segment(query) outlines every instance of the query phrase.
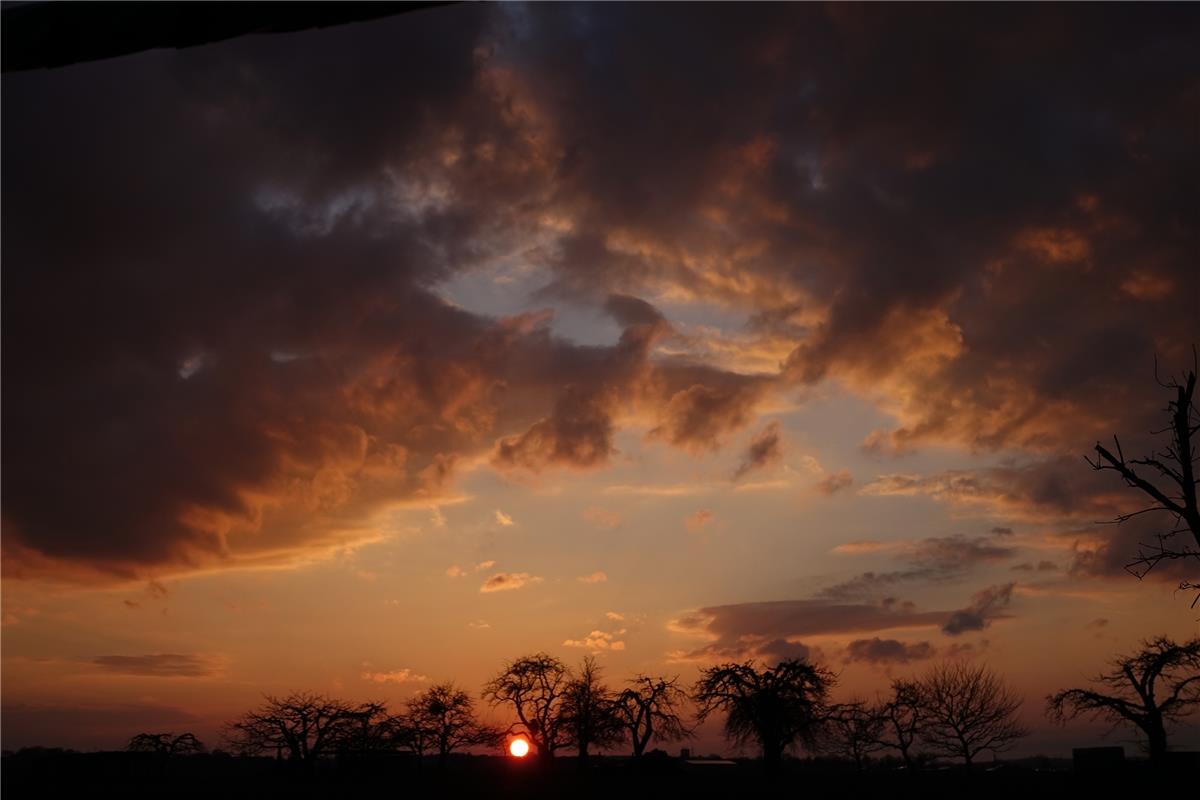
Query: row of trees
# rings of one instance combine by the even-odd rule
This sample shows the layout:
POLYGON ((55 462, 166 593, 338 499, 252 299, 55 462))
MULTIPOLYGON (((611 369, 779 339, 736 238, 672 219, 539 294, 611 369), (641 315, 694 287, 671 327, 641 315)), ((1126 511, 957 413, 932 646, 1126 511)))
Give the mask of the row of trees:
POLYGON ((472 695, 451 683, 443 683, 419 693, 408 701, 403 712, 391 713, 385 704, 378 702, 355 704, 313 693, 297 693, 284 698, 268 696, 262 706, 228 725, 225 738, 235 752, 242 755, 273 754, 299 764, 311 765, 323 756, 333 754, 408 751, 420 757, 432 754, 444 762, 453 751, 472 746, 498 747, 509 731, 482 722, 477 718, 472 695))
MULTIPOLYGON (((789 748, 836 755, 863 767, 872 755, 888 750, 914 768, 933 756, 960 759, 969 770, 981 754, 1004 752, 1029 732, 1016 721, 1022 699, 988 668, 955 661, 936 665, 920 677, 894 680, 887 696, 874 701, 831 702, 836 674, 803 660, 785 660, 770 668, 751 661, 706 667, 689 692, 675 678, 638 674, 617 692, 604 683, 601 667, 589 656, 575 670, 550 654, 538 653, 513 660, 483 687, 482 698, 495 708, 506 708, 517 720, 505 729, 479 720, 472 695, 451 683, 438 684, 413 696, 397 714, 378 702, 354 704, 307 692, 272 698, 227 726, 226 738, 235 752, 246 755, 274 755, 305 766, 331 754, 404 751, 445 761, 451 753, 470 747, 498 748, 512 734, 524 735, 542 760, 570 748, 584 761, 594 751, 626 746, 638 758, 652 745, 688 739, 696 730, 684 711, 694 704, 694 724, 723 715, 725 733, 734 744, 758 748, 768 772, 776 771, 789 748)), ((1118 658, 1093 688, 1069 688, 1047 697, 1047 715, 1061 723, 1084 714, 1133 725, 1145 735, 1152 761, 1160 761, 1167 752, 1167 725, 1200 704, 1200 637, 1181 644, 1162 636, 1144 643, 1138 653, 1118 658)), ((201 751, 203 746, 190 734, 141 734, 130 741, 129 749, 167 756, 201 751)))
POLYGON ((827 699, 836 677, 828 671, 801 661, 784 661, 772 669, 758 670, 750 663, 714 667, 704 670, 695 695, 701 720, 716 712, 725 713, 725 730, 730 739, 740 744, 755 744, 760 748, 767 771, 774 771, 788 748, 799 745, 812 752, 829 752, 852 760, 861 770, 870 754, 886 749, 895 750, 910 768, 918 762, 918 747, 929 755, 961 758, 968 770, 983 751, 1002 752, 1028 733, 1015 720, 1021 701, 991 670, 957 662, 936 666, 920 679, 894 681, 890 698, 871 704, 861 701, 833 705, 827 699))

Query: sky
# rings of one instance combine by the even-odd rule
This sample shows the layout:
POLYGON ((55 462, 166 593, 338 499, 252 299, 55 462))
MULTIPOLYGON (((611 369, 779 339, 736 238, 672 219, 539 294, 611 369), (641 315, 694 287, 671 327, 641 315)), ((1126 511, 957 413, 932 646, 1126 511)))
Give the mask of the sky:
MULTIPOLYGON (((1169 396, 1154 378, 1190 368, 1199 334, 1200 17, 1188 6, 502 5, 458 5, 307 32, 245 38, 3 76, 3 518, 2 747, 117 748, 139 731, 188 730, 219 746, 221 725, 271 695, 306 690, 397 705, 438 680, 477 690, 510 659, 543 650, 573 663, 596 654, 613 686, 640 672, 695 678, 699 668, 733 660, 808 657, 838 672, 837 699, 868 698, 946 658, 989 664, 1023 695, 1024 755, 1135 739, 1092 724, 1053 727, 1042 714, 1047 693, 1082 683, 1148 636, 1195 637, 1199 622, 1171 564, 1138 581, 1123 566, 1164 519, 1103 522, 1144 505, 1118 479, 1083 462, 1096 442, 1118 433, 1128 454, 1151 448, 1169 396)), ((702 752, 733 752, 709 726, 692 746, 702 752)), ((1200 747, 1200 725, 1189 725, 1174 742, 1200 747)))

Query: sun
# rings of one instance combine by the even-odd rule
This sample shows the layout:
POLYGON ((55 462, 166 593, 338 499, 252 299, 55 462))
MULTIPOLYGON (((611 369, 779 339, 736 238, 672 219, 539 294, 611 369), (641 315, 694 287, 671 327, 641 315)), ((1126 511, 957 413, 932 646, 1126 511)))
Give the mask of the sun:
POLYGON ((513 757, 520 758, 524 758, 529 752, 529 743, 523 738, 513 739, 509 746, 509 752, 513 757))

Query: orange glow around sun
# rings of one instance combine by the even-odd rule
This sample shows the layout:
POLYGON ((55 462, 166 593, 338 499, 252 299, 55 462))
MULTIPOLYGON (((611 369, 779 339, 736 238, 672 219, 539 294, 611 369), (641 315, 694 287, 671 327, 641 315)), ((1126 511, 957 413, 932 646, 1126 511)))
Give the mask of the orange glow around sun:
POLYGON ((529 743, 524 739, 519 738, 513 740, 509 746, 509 751, 512 756, 518 758, 524 758, 529 752, 529 743))

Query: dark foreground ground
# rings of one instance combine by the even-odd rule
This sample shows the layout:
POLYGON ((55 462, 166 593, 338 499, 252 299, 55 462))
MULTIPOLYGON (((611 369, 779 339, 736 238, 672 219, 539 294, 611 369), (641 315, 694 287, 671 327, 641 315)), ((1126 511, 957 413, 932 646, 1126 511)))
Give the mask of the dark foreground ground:
POLYGON ((614 758, 596 759, 584 769, 568 757, 548 766, 500 757, 460 757, 440 769, 434 762, 420 765, 402 756, 326 763, 305 773, 273 760, 209 755, 161 759, 145 754, 25 751, 4 757, 0 766, 3 799, 60 797, 147 798, 386 798, 473 797, 496 798, 662 798, 691 797, 920 798, 1140 798, 1196 786, 1200 771, 1194 762, 1181 761, 1165 773, 1154 772, 1136 761, 1108 771, 1073 772, 1069 761, 1036 761, 979 766, 969 775, 957 768, 915 772, 879 767, 861 774, 844 764, 791 761, 775 779, 764 775, 758 762, 690 763, 667 757, 636 762, 614 758))

